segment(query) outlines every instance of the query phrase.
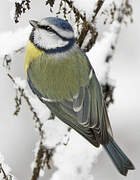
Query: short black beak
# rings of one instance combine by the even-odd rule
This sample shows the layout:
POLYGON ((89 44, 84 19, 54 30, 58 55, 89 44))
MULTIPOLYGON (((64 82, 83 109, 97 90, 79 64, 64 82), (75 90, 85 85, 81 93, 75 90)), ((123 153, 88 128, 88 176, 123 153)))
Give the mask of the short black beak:
POLYGON ((38 28, 38 21, 32 20, 29 21, 29 22, 31 25, 32 26, 36 28, 37 26, 38 28))

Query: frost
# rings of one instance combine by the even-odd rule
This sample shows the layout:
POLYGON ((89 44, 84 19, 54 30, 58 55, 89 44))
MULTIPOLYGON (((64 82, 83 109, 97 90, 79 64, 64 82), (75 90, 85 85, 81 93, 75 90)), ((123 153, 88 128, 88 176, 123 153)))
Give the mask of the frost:
POLYGON ((106 59, 108 55, 112 55, 113 54, 113 50, 112 48, 116 43, 118 35, 118 34, 120 31, 121 26, 116 20, 110 27, 109 31, 108 32, 104 32, 102 39, 96 41, 95 45, 93 47, 87 54, 90 61, 93 67, 94 68, 98 78, 100 82, 104 82, 105 81, 106 73, 107 72, 110 70, 110 64, 105 62, 106 59))
POLYGON ((32 105, 38 116, 42 121, 42 122, 46 121, 46 120, 49 116, 50 111, 48 109, 45 104, 42 103, 38 98, 38 97, 32 94, 27 90, 25 90, 26 95, 29 97, 30 102, 32 105))
POLYGON ((11 173, 11 168, 5 163, 3 155, 0 153, 0 180, 6 179, 7 180, 16 180, 16 179, 11 173))
POLYGON ((15 84, 15 88, 18 89, 19 87, 23 89, 27 88, 26 87, 26 81, 21 79, 20 77, 16 77, 14 78, 15 84))
POLYGON ((97 0, 86 0, 86 2, 85 4, 85 0, 74 0, 73 3, 73 5, 77 8, 79 9, 77 10, 84 11, 82 12, 86 13, 87 17, 90 18, 93 14, 93 12, 96 6, 97 0))
POLYGON ((86 179, 90 180, 93 179, 93 172, 92 174, 93 163, 95 163, 97 157, 101 151, 102 148, 96 148, 94 147, 77 133, 73 130, 72 130, 70 135, 70 139, 68 144, 66 145, 68 146, 58 146, 56 150, 56 152, 53 157, 54 164, 58 169, 53 175, 51 179, 52 180, 64 179, 71 180, 78 180, 76 179, 82 180, 86 179))
POLYGON ((0 32, 0 37, 1 41, 0 46, 0 57, 2 57, 2 58, 7 54, 13 54, 13 52, 25 46, 29 37, 29 35, 31 31, 31 27, 29 26, 25 28, 21 28, 17 30, 14 32, 10 31, 6 32, 0 32))
POLYGON ((68 126, 66 125, 57 118, 54 119, 56 120, 47 120, 43 125, 43 129, 45 133, 45 138, 43 144, 50 148, 55 147, 58 143, 63 141, 64 138, 67 133, 68 126))
POLYGON ((39 175, 41 177, 43 177, 45 173, 46 172, 42 169, 41 168, 39 175))

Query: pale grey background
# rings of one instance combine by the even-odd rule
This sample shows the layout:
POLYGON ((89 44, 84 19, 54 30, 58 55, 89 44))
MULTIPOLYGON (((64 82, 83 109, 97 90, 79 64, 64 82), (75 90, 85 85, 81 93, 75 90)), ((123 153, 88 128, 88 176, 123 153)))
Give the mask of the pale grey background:
MULTIPOLYGON (((123 28, 118 43, 114 59, 112 65, 111 76, 115 81, 116 86, 115 93, 115 104, 111 106, 109 110, 110 114, 111 123, 114 131, 114 135, 118 143, 133 161, 136 167, 136 172, 130 172, 128 176, 124 177, 118 174, 105 152, 102 152, 98 158, 98 162, 94 165, 93 169, 95 180, 124 180, 138 180, 140 177, 140 103, 140 54, 140 48, 139 44, 140 40, 140 34, 139 12, 140 2, 133 1, 134 15, 134 23, 123 28)), ((4 74, 0 72, 0 151, 5 157, 6 162, 10 165, 14 173, 19 180, 26 180, 30 173, 30 164, 33 158, 33 152, 34 146, 38 138, 38 136, 34 129, 34 125, 31 114, 28 109, 28 108, 25 102, 21 112, 17 118, 13 116, 14 108, 14 97, 15 93, 12 87, 12 84, 4 74)), ((0 27, 0 33, 9 30, 14 30, 18 27, 26 26, 28 24, 28 20, 46 16, 47 12, 44 6, 44 1, 38 1, 42 3, 42 5, 38 6, 38 2, 34 2, 31 13, 30 11, 22 16, 20 24, 15 25, 9 17, 9 12, 11 4, 9 1, 2 0, 0 8, 0 16, 1 20, 0 27)), ((19 76, 25 77, 23 70, 23 65, 22 56, 17 56, 16 61, 16 68, 13 64, 13 68, 19 76), (18 70, 16 69, 18 63, 18 70)))

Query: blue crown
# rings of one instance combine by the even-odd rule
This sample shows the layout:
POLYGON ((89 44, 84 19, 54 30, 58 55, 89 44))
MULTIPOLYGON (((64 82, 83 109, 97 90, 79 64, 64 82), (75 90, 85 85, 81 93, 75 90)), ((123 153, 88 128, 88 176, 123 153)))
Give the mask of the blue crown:
POLYGON ((66 21, 60 18, 52 17, 47 17, 46 20, 52 24, 63 30, 68 31, 72 31, 73 33, 73 29, 71 25, 66 21))

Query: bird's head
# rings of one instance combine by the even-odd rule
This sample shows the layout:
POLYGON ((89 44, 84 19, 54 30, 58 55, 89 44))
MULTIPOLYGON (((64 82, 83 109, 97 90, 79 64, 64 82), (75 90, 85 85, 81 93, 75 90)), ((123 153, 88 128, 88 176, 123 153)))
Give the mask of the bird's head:
POLYGON ((44 50, 49 53, 56 53, 63 52, 71 48, 75 42, 74 32, 72 26, 66 21, 62 19, 54 17, 49 17, 45 18, 40 21, 38 21, 30 20, 30 23, 33 27, 30 37, 30 41, 38 48, 42 50, 44 50))

